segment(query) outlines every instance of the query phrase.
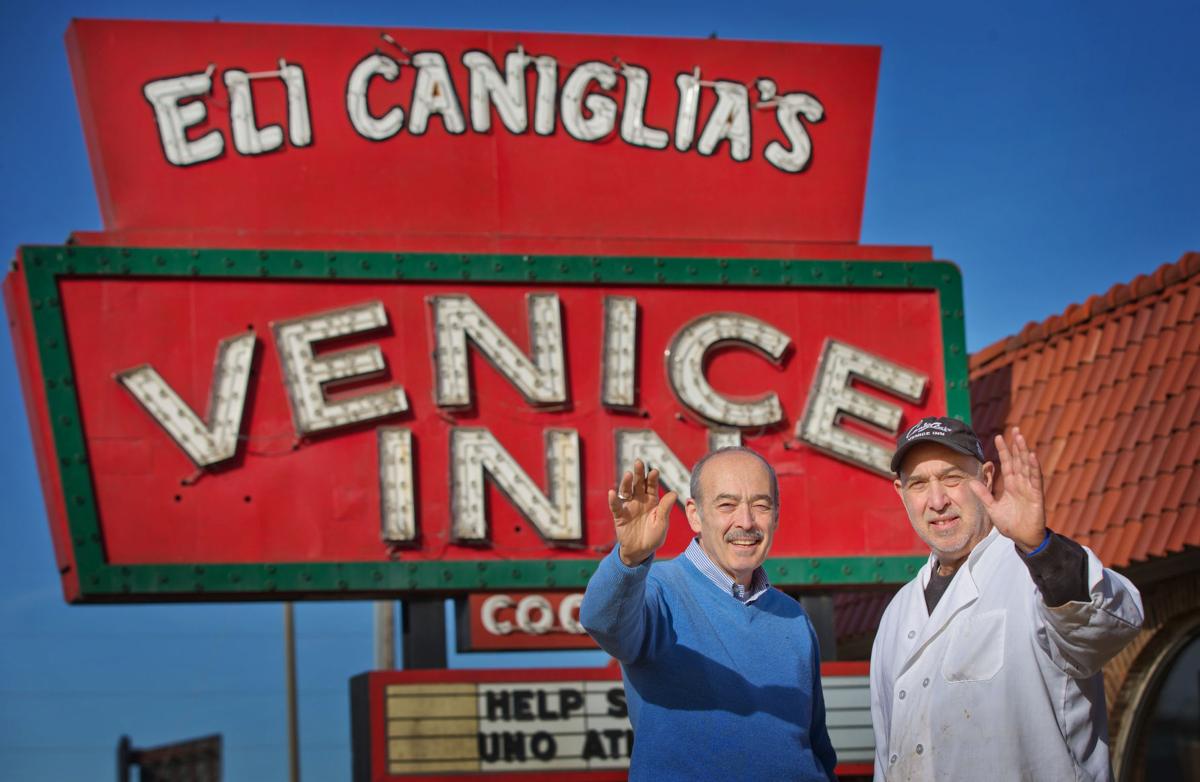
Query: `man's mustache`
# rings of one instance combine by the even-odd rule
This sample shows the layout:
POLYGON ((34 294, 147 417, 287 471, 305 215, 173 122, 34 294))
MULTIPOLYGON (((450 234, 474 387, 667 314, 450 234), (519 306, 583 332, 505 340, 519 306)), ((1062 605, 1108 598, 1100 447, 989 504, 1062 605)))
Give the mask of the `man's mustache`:
POLYGON ((764 537, 763 531, 755 530, 732 530, 724 536, 725 542, 736 542, 745 541, 756 542, 761 541, 764 537))

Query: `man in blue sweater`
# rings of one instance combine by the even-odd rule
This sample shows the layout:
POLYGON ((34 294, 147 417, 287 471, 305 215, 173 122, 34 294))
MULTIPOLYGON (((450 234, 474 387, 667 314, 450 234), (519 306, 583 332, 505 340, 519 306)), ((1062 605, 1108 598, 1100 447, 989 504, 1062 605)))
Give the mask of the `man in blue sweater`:
POLYGON ((616 528, 617 545, 590 579, 580 611, 581 623, 604 650, 621 662, 634 738, 630 780, 833 780, 836 757, 826 729, 817 640, 810 621, 798 603, 769 584, 763 567, 778 521, 778 485, 774 470, 756 451, 736 446, 709 453, 693 469, 686 514, 696 536, 682 556, 670 561, 651 562, 666 537, 675 491, 659 498, 659 474, 637 461, 607 497, 616 528))

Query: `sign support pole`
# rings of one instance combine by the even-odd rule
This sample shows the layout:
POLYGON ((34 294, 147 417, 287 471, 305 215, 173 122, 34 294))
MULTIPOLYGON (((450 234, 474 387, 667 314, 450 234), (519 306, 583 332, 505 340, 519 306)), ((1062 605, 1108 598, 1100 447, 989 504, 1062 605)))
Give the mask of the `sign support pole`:
POLYGON ((394 670, 396 666, 395 641, 395 601, 375 601, 374 606, 375 670, 394 670))
POLYGON ((447 667, 445 610, 443 597, 420 597, 403 600, 402 636, 403 663, 406 669, 443 669, 447 667))
POLYGON ((285 672, 287 696, 288 745, 289 759, 289 782, 300 782, 300 772, 296 671, 294 616, 294 603, 285 601, 284 608, 285 672))

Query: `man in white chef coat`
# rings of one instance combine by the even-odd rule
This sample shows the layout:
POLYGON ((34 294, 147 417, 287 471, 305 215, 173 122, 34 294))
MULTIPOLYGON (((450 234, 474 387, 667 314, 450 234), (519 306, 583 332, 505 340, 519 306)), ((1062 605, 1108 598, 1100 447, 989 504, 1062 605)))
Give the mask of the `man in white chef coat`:
POLYGON ((996 436, 1000 468, 987 460, 973 431, 959 420, 927 417, 900 436, 891 466, 896 475, 895 486, 915 530, 932 552, 915 579, 902 588, 885 611, 872 651, 870 675, 876 780, 1111 780, 1102 666, 1135 636, 1144 618, 1140 594, 1123 576, 1105 568, 1091 551, 1047 529, 1041 466, 1020 432, 1014 428, 1009 440, 996 436))

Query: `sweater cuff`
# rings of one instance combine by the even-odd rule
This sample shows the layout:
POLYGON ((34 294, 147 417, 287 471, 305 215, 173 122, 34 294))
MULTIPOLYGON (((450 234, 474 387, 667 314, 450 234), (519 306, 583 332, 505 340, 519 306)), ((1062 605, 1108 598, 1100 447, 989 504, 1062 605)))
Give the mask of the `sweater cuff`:
POLYGON ((1031 577, 1041 594, 1045 604, 1050 607, 1057 607, 1069 602, 1086 602, 1090 600, 1087 580, 1088 564, 1086 552, 1078 543, 1048 530, 1048 536, 1042 547, 1029 555, 1024 555, 1019 549, 1015 549, 1029 570, 1031 577))
POLYGON ((653 553, 645 560, 641 563, 632 567, 626 565, 620 556, 620 544, 617 542, 609 556, 613 561, 613 563, 621 572, 632 575, 642 573, 648 570, 655 557, 653 553))

